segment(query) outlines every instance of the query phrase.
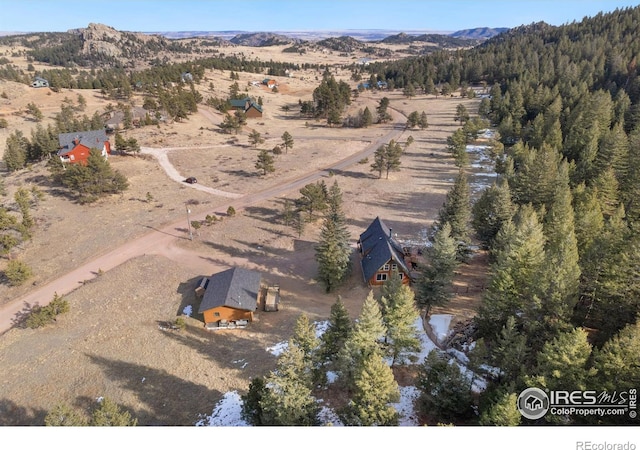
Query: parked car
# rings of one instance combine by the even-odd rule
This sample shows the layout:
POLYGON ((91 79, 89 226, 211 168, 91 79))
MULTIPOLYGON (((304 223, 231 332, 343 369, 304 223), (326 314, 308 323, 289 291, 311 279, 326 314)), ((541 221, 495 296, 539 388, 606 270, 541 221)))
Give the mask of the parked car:
POLYGON ((197 183, 197 179, 194 177, 189 177, 183 181, 190 184, 195 184, 197 183))

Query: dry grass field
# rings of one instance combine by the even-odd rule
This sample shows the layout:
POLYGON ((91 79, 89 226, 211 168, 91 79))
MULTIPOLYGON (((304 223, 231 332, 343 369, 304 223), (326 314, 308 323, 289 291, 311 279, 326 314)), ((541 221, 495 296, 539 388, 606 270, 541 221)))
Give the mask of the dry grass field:
MULTIPOLYGON (((45 413, 60 401, 83 408, 103 395, 130 409, 142 425, 193 425, 200 414, 209 414, 216 401, 228 390, 246 391, 251 378, 273 369, 276 359, 266 348, 287 339, 297 318, 304 312, 313 320, 325 320, 338 294, 355 318, 368 291, 363 281, 355 253, 350 281, 330 295, 315 280, 314 246, 319 234, 319 223, 308 225, 300 236, 282 221, 283 201, 299 196, 297 190, 239 210, 237 215, 198 230, 193 241, 184 237, 107 272, 66 295, 72 310, 42 330, 12 329, 0 337, 0 425, 42 425, 45 413), (189 319, 186 331, 164 331, 159 325, 178 316, 187 304, 198 308, 193 291, 198 278, 231 266, 260 269, 266 282, 281 285, 283 308, 275 313, 258 312, 258 320, 245 329, 206 333, 197 315, 189 319)), ((196 176, 202 185, 237 194, 251 194, 326 166, 362 149, 388 132, 390 126, 376 125, 366 129, 328 128, 325 123, 300 119, 295 111, 299 99, 310 100, 318 73, 297 73, 293 78, 279 78, 279 93, 247 85, 260 75, 240 72, 240 86, 247 86, 248 94, 264 98, 265 117, 252 120, 237 136, 219 133, 220 114, 204 107, 186 121, 128 131, 124 137, 135 137, 143 147, 168 149, 169 160, 182 176, 196 176), (257 148, 273 148, 286 130, 294 137, 294 148, 276 158, 276 172, 262 177, 254 166, 258 150, 249 145, 248 135, 254 128, 267 140, 257 148), (292 107, 288 114, 281 109, 285 104, 292 107)), ((3 174, 9 195, 20 185, 37 185, 46 195, 32 213, 38 222, 33 238, 11 256, 24 261, 34 269, 34 277, 23 287, 0 286, 0 306, 102 254, 166 224, 185 218, 185 204, 189 201, 194 215, 205 214, 229 203, 230 199, 200 191, 169 178, 154 158, 113 156, 110 163, 128 177, 131 186, 125 193, 90 205, 78 205, 49 183, 43 163, 17 173, 3 174)), ((351 114, 367 105, 373 110, 382 96, 390 98, 392 108, 405 115, 415 110, 428 113, 429 129, 404 131, 400 140, 416 139, 402 157, 402 169, 385 179, 377 179, 365 162, 324 177, 327 184, 339 182, 353 242, 374 218, 379 215, 402 240, 417 240, 436 216, 457 171, 445 149, 445 140, 457 127, 453 114, 461 101, 473 112, 478 100, 422 96, 406 99, 398 92, 363 93, 351 106, 351 114)), ((107 103, 96 91, 53 92, 0 81, 0 91, 9 97, 0 99, 0 116, 9 120, 9 129, 0 130, 0 149, 9 133, 19 128, 28 136, 34 124, 21 113, 29 102, 37 102, 49 122, 64 98, 75 99, 79 93, 87 99, 87 115, 104 108, 107 103)), ((199 86, 204 96, 225 96, 231 83, 228 73, 207 73, 208 81, 199 86)), ((478 297, 462 281, 461 295, 450 306, 459 317, 468 317, 478 297)), ((461 270, 475 275, 474 287, 482 283, 484 264, 471 264, 461 270)), ((277 59, 276 49, 245 49, 255 57, 277 59)), ((338 56, 324 55, 328 62, 340 62, 338 56)), ((337 76, 348 81, 348 71, 338 71, 337 76)))

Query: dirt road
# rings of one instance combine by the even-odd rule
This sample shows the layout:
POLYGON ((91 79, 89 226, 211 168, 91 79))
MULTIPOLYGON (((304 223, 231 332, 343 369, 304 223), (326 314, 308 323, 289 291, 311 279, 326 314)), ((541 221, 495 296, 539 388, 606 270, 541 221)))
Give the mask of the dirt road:
MULTIPOLYGON (((157 229, 153 229, 147 234, 99 256, 91 261, 40 287, 36 287, 28 294, 16 299, 0 308, 0 333, 7 331, 35 304, 45 305, 53 298, 54 294, 64 295, 80 287, 87 281, 135 257, 150 254, 161 254, 175 239, 188 239, 184 232, 184 219, 157 229)), ((330 171, 342 170, 355 164, 363 158, 370 156, 378 147, 393 139, 397 140, 404 130, 405 117, 394 110, 393 117, 397 122, 391 126, 388 133, 374 141, 364 149, 327 167, 284 182, 256 193, 244 195, 216 208, 213 212, 224 215, 230 205, 239 210, 257 204, 263 201, 298 189, 323 177, 328 176, 330 171)), ((171 166, 167 159, 163 167, 170 177, 181 181, 180 175, 174 168, 175 174, 171 175, 171 166)), ((212 194, 231 197, 236 195, 221 191, 213 190, 212 194)), ((206 213, 198 216, 192 216, 191 220, 204 220, 206 213)), ((147 152, 166 156, 166 151, 151 152, 147 152)), ((195 188, 205 187, 198 185, 189 185, 195 188)))

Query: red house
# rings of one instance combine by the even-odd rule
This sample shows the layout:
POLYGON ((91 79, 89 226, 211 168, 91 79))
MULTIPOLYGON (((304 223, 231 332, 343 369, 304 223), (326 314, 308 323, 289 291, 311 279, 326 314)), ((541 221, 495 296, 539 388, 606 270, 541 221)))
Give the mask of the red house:
POLYGON ((59 135, 59 150, 57 154, 63 163, 68 163, 72 164, 79 163, 85 164, 89 156, 90 149, 94 148, 100 151, 105 160, 111 154, 110 143, 105 131, 103 130, 90 131, 71 133, 64 133, 59 135))

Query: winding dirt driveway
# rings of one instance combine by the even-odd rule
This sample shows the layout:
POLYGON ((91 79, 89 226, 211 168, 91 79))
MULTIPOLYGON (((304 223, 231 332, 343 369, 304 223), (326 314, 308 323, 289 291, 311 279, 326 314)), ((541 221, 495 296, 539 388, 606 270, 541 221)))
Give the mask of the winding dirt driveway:
MULTIPOLYGON (((46 305, 53 297, 55 293, 62 295, 69 293, 100 274, 114 268, 135 257, 150 254, 172 257, 171 244, 178 239, 188 239, 183 230, 185 220, 180 220, 151 231, 145 235, 98 256, 94 259, 21 297, 16 299, 0 308, 0 333, 4 333, 18 322, 24 313, 35 305, 46 305)), ((255 193, 243 195, 221 191, 196 184, 187 186, 225 197, 234 198, 233 207, 238 210, 257 204, 263 201, 298 189, 323 177, 328 176, 330 171, 342 170, 355 164, 363 158, 371 155, 377 148, 393 139, 397 140, 405 129, 406 117, 392 109, 396 122, 388 133, 372 142, 366 148, 323 169, 315 170, 304 175, 284 182, 255 193)), ((168 152, 179 148, 152 149, 146 148, 142 152, 154 155, 170 177, 180 183, 184 179, 170 163, 167 156, 168 152)), ((231 203, 220 206, 212 212, 224 214, 231 203)), ((192 220, 204 220, 206 214, 195 215, 192 220)))

